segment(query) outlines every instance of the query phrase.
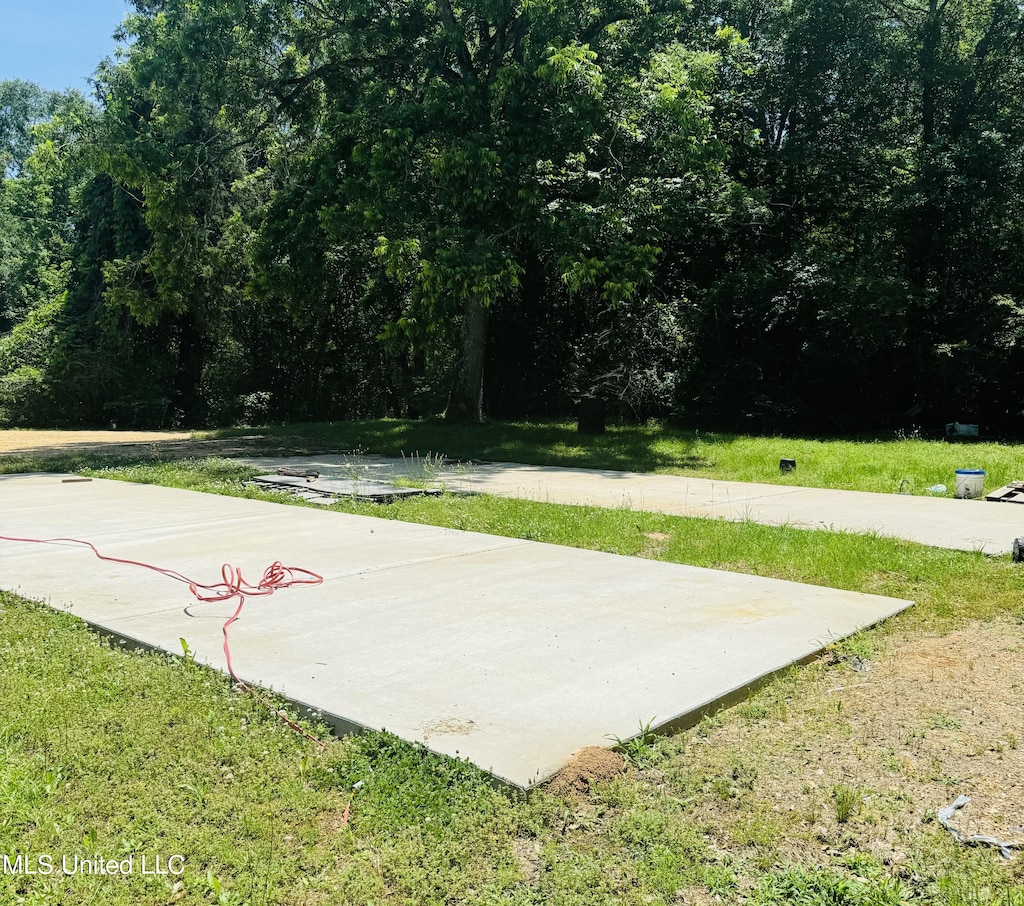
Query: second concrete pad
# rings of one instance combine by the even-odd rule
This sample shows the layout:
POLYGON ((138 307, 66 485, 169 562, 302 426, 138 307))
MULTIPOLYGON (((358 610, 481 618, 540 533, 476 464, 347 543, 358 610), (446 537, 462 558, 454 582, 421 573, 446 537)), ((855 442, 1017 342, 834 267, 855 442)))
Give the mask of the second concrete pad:
POLYGON ((668 475, 506 463, 480 463, 465 467, 454 464, 425 470, 418 462, 373 456, 350 457, 327 455, 289 458, 243 458, 238 461, 265 468, 301 464, 325 469, 358 469, 381 480, 408 474, 432 476, 437 484, 447 489, 561 504, 586 505, 769 524, 896 537, 931 546, 996 554, 1009 553, 1015 538, 1024 535, 1024 506, 1017 504, 728 481, 668 475))

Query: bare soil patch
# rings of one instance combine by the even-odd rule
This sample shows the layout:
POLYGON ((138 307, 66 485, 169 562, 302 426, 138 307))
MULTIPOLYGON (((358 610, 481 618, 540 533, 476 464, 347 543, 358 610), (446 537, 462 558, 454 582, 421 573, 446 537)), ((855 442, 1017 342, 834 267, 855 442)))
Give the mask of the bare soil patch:
POLYGON ((258 453, 273 455, 303 454, 324 451, 312 449, 302 438, 271 438, 256 434, 222 438, 205 438, 186 431, 84 431, 28 430, 0 430, 0 456, 15 455, 30 457, 47 457, 80 454, 91 454, 125 456, 151 456, 155 458, 170 459, 210 456, 227 456, 258 453))
POLYGON ((722 717, 721 724, 687 736, 685 756, 665 773, 702 788, 695 811, 706 828, 715 828, 723 846, 757 846, 765 835, 785 841, 783 856, 794 861, 818 860, 855 846, 889 865, 907 864, 916 838, 922 830, 945 836, 935 814, 963 793, 972 799, 951 821, 964 834, 985 834, 1006 841, 1024 841, 1024 624, 1008 619, 967 625, 943 636, 914 631, 894 640, 872 659, 835 663, 825 656, 791 684, 777 683, 722 717), (751 813, 763 816, 757 827, 752 824, 751 813))
POLYGON ((582 749, 550 780, 548 790, 557 795, 581 796, 587 794, 595 783, 609 781, 623 772, 625 763, 622 755, 602 747, 589 746, 582 749))
POLYGON ((190 432, 93 431, 19 430, 1 430, 0 435, 0 454, 19 453, 29 455, 49 455, 73 452, 101 452, 107 450, 119 452, 125 447, 137 447, 173 443, 180 443, 190 440, 192 436, 190 432))

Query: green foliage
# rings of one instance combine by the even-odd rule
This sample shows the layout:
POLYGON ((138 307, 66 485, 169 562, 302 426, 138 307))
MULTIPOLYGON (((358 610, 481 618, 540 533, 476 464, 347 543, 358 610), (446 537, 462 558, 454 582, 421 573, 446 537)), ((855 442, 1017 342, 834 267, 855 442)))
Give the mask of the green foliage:
POLYGON ((25 82, 0 82, 0 335, 21 320, 30 317, 34 309, 56 299, 65 289, 68 278, 68 261, 77 191, 85 170, 81 147, 97 111, 77 92, 51 93, 25 82), (5 152, 11 165, 3 164, 5 152), (1 150, 5 142, 10 152, 1 150))
POLYGON ((48 118, 51 113, 57 94, 43 89, 37 85, 20 79, 0 81, 0 177, 17 176, 36 144, 32 131, 34 125, 48 118))
POLYGON ((179 417, 192 422, 233 414, 221 395, 226 389, 229 401, 246 388, 237 368, 225 370, 237 345, 240 288, 250 279, 250 256, 238 253, 251 207, 260 205, 266 146, 259 133, 266 127, 270 48, 276 34, 274 4, 231 0, 224 2, 162 4, 159 12, 141 11, 127 17, 121 31, 132 47, 124 63, 101 69, 100 90, 105 102, 103 123, 93 151, 97 167, 113 180, 117 189, 138 200, 146 241, 119 248, 98 260, 104 304, 124 310, 133 322, 145 328, 163 327, 176 335, 173 385, 163 387, 179 417))
POLYGON ((853 818, 857 816, 860 811, 863 801, 863 794, 858 788, 843 784, 837 784, 832 791, 832 802, 836 821, 841 824, 845 824, 853 818))
POLYGON ((136 3, 123 24, 124 56, 101 65, 96 109, 75 93, 55 95, 23 82, 0 82, 0 335, 68 293, 48 359, 4 385, 8 419, 39 411, 37 390, 50 394, 49 420, 96 424, 227 423, 239 420, 437 414, 475 422, 483 416, 567 415, 580 399, 596 400, 631 418, 674 417, 732 430, 862 430, 909 419, 936 426, 958 419, 1010 433, 1024 430, 1016 388, 1024 371, 1023 130, 1020 116, 1024 12, 1003 0, 887 4, 881 0, 761 0, 595 4, 476 0, 313 3, 295 0, 170 0, 136 3))
MULTIPOLYGON (((583 295, 582 304, 614 305, 635 299, 642 305, 657 263, 661 180, 652 180, 641 161, 663 160, 666 180, 723 156, 701 106, 714 78, 688 78, 688 68, 713 71, 719 58, 678 53, 657 56, 658 84, 642 75, 653 40, 638 10, 620 11, 605 21, 589 11, 531 5, 529 9, 472 2, 440 6, 411 4, 399 24, 385 12, 355 2, 338 13, 308 12, 298 25, 296 44, 308 53, 307 74, 284 80, 289 105, 298 105, 294 129, 313 154, 308 165, 327 203, 320 218, 335 245, 372 246, 387 278, 403 291, 404 305, 396 317, 382 325, 382 335, 394 344, 403 339, 430 355, 438 344, 457 348, 451 409, 477 415, 488 331, 484 311, 500 304, 514 311, 532 305, 531 295, 550 289, 565 298, 583 295), (624 112, 641 97, 663 127, 648 134, 642 110, 628 135, 622 128, 624 112), (666 123, 685 126, 685 136, 670 159, 661 153, 666 123), (358 37, 342 44, 323 38, 343 23, 359 21, 358 37), (365 73, 363 79, 338 78, 355 60, 365 73), (535 264, 547 270, 547 280, 528 279, 535 264), (623 53, 629 35, 642 42, 623 53), (325 184, 329 165, 336 176, 325 184)), ((296 175, 305 192, 310 177, 301 170, 296 175)))
POLYGON ((53 348, 55 325, 62 306, 61 300, 42 305, 35 309, 8 334, 0 339, 0 425, 36 425, 45 424, 53 409, 53 401, 49 390, 47 368, 53 348))
POLYGON ((1011 887, 997 885, 966 875, 956 875, 942 879, 938 885, 940 894, 939 902, 946 906, 1021 906, 1024 902, 1024 887, 1017 885, 1011 887))
POLYGON ((910 893, 897 881, 886 878, 872 881, 856 880, 829 868, 818 869, 799 866, 791 866, 768 875, 758 886, 749 902, 762 906, 773 904, 790 904, 794 906, 900 906, 909 901, 910 893))
POLYGON ((302 849, 301 834, 283 841, 279 824, 286 813, 294 831, 314 823, 324 805, 323 791, 315 791, 297 778, 297 760, 314 748, 284 726, 260 704, 231 690, 230 683, 203 667, 182 670, 171 657, 141 655, 105 643, 74 618, 0 593, 0 648, 9 668, 0 676, 0 824, 6 849, 54 853, 57 867, 63 854, 115 858, 135 854, 136 871, 110 887, 97 887, 97 877, 0 875, 0 898, 12 902, 76 902, 98 897, 111 904, 166 903, 173 893, 170 880, 181 880, 177 891, 197 903, 208 871, 220 879, 222 892, 234 897, 230 902, 258 902, 258 897, 276 898, 282 870, 306 860, 324 858, 323 850, 302 849), (146 850, 151 866, 156 852, 185 854, 185 874, 169 880, 166 884, 137 870, 139 855, 146 850), (268 785, 275 790, 273 804, 264 796, 268 785))
POLYGON ((501 817, 507 805, 507 800, 484 773, 468 762, 456 760, 430 752, 425 747, 408 743, 388 733, 376 733, 355 737, 340 753, 340 759, 317 762, 317 777, 320 783, 350 792, 357 784, 359 822, 374 834, 386 838, 414 828, 438 838, 477 823, 479 816, 501 817), (430 815, 430 821, 423 827, 422 815, 430 815))
POLYGON ((756 28, 751 29, 747 4, 726 13, 726 21, 750 37, 753 65, 747 86, 760 141, 732 159, 745 169, 744 183, 763 187, 772 215, 766 226, 726 234, 745 248, 742 258, 730 258, 729 245, 719 247, 724 268, 702 286, 701 360, 688 385, 696 391, 691 412, 734 425, 738 411, 761 430, 829 424, 838 432, 894 420, 916 403, 920 419, 940 423, 957 418, 1021 429, 1013 394, 1006 392, 1023 363, 1003 299, 1020 297, 1021 258, 1014 212, 1019 206, 1021 132, 1019 118, 1006 116, 1014 73, 1021 73, 1022 58, 1012 36, 1020 33, 1022 14, 999 3, 874 5, 870 0, 808 0, 758 7, 756 28))
POLYGON ((639 732, 634 736, 626 740, 613 736, 608 737, 614 744, 614 750, 620 753, 631 763, 638 766, 642 766, 651 763, 655 758, 652 748, 658 739, 657 735, 651 728, 654 718, 645 723, 641 721, 639 725, 639 732))
POLYGON ((0 426, 20 425, 38 423, 40 414, 45 408, 47 394, 44 373, 38 368, 24 364, 0 377, 0 426))

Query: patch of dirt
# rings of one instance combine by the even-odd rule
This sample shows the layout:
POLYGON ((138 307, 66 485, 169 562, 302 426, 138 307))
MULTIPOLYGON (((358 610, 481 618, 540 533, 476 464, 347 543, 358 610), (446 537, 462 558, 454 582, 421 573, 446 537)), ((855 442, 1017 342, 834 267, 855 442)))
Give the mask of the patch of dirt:
POLYGON ((478 729, 476 722, 471 719, 464 719, 448 717, 425 722, 419 727, 427 740, 430 736, 450 735, 470 735, 478 729))
POLYGON ((516 838, 513 843, 513 852, 517 863, 524 876, 523 880, 527 883, 535 883, 539 878, 542 872, 543 862, 541 855, 542 846, 540 841, 534 838, 516 838))
POLYGON ((721 725, 687 734, 685 756, 668 770, 703 790, 694 815, 725 846, 760 845, 749 815, 756 811, 775 827, 772 836, 785 840, 781 857, 795 861, 815 860, 853 844, 889 866, 906 864, 919 833, 949 836, 936 820, 936 813, 963 793, 972 800, 950 820, 964 834, 983 834, 1009 842, 1024 842, 1024 624, 1007 619, 971 624, 944 635, 913 631, 891 641, 869 659, 836 664, 827 657, 803 670, 792 686, 778 681, 721 718, 721 725))
POLYGON ((645 539, 640 549, 636 552, 636 556, 651 559, 658 559, 671 539, 671 535, 660 531, 653 531, 649 532, 641 532, 642 537, 645 539))
POLYGON ((257 434, 223 438, 199 438, 190 432, 90 431, 0 430, 0 455, 21 455, 35 457, 47 457, 82 453, 125 456, 149 456, 169 459, 250 454, 277 455, 296 455, 324 452, 300 438, 265 437, 257 434))
POLYGON ((548 784, 548 790, 555 795, 585 796, 596 782, 611 780, 623 772, 626 763, 621 755, 603 747, 591 746, 579 750, 548 784))
POLYGON ((352 803, 348 803, 345 807, 332 810, 324 813, 320 818, 320 826, 325 833, 332 836, 339 833, 347 828, 351 822, 352 803))

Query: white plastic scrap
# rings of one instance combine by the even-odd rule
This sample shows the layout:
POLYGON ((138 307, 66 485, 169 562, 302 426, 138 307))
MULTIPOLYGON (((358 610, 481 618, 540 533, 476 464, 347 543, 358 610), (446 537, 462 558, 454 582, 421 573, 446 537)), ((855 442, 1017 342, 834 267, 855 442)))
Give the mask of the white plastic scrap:
POLYGON ((971 845, 975 844, 995 846, 999 848, 1003 858, 1010 859, 1013 855, 1013 849, 1024 848, 1024 843, 1002 841, 986 835, 979 834, 965 835, 949 823, 950 819, 956 811, 971 803, 970 797, 961 794, 948 806, 938 810, 937 817, 940 824, 951 833, 954 839, 961 843, 971 845))

